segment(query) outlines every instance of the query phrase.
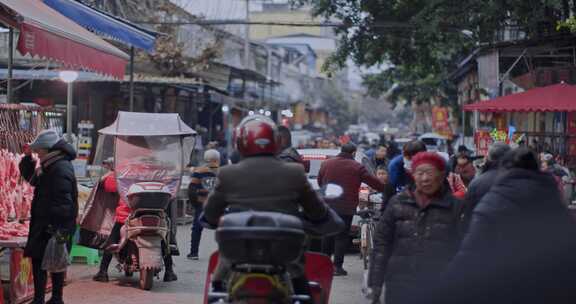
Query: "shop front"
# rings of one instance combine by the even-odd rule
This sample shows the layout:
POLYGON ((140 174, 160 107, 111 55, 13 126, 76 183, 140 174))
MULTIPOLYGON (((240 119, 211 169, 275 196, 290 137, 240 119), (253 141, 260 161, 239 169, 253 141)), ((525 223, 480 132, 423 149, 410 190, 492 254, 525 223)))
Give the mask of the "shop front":
POLYGON ((536 88, 524 92, 501 97, 464 106, 465 111, 474 112, 475 122, 475 142, 478 153, 485 155, 491 142, 502 141, 530 147, 537 152, 548 152, 556 156, 569 167, 576 169, 576 86, 562 83, 536 88))

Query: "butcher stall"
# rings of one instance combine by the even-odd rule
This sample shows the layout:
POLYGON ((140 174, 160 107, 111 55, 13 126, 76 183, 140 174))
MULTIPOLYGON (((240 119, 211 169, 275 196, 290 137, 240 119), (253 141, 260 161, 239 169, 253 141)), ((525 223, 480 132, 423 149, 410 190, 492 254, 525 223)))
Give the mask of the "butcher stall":
POLYGON ((0 303, 24 303, 33 296, 33 289, 32 267, 30 261, 23 256, 23 249, 26 244, 30 214, 31 204, 33 196, 33 187, 26 181, 21 178, 18 166, 22 156, 22 149, 23 145, 32 141, 39 131, 49 128, 61 131, 63 118, 62 112, 51 109, 34 106, 11 104, 2 104, 0 108, 0 277, 2 281, 2 288, 0 288, 0 303))

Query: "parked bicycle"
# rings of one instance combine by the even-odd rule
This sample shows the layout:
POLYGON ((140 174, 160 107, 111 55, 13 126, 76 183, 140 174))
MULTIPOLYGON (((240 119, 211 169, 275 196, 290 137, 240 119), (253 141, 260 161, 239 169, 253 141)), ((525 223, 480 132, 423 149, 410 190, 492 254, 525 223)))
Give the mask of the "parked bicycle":
POLYGON ((376 193, 369 195, 368 200, 359 206, 357 210, 357 214, 360 218, 358 225, 360 228, 360 257, 363 261, 364 270, 368 270, 370 256, 373 246, 373 237, 376 227, 376 222, 379 217, 380 209, 382 202, 382 197, 380 193, 376 193))

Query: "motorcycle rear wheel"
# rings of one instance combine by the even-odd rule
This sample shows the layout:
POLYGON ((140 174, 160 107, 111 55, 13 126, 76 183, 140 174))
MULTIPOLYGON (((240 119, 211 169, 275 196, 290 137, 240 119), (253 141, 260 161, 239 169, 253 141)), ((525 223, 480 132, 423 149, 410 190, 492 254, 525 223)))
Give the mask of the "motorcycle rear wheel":
POLYGON ((141 269, 140 272, 139 287, 144 290, 151 290, 153 285, 154 273, 155 272, 151 269, 141 269))

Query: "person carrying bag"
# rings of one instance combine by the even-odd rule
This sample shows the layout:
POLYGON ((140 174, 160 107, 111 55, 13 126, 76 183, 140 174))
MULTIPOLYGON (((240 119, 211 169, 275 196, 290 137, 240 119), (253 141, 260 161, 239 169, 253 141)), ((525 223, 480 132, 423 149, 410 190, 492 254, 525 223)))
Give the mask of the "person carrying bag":
MULTIPOLYGON (((24 147, 25 155, 18 166, 23 178, 35 187, 31 210, 30 229, 24 255, 32 260, 34 287, 34 299, 32 304, 44 304, 46 290, 47 274, 45 267, 62 266, 58 263, 52 264, 52 262, 62 262, 68 255, 68 251, 62 250, 65 245, 69 251, 71 245, 70 238, 75 232, 78 213, 78 196, 77 183, 71 162, 76 156, 76 151, 53 130, 45 130, 39 134, 29 146, 24 147), (48 250, 52 239, 57 234, 56 242, 60 249, 54 251, 48 250), (40 167, 32 156, 32 151, 38 155, 40 162, 40 167)), ((63 292, 65 273, 65 267, 56 267, 59 272, 51 272, 52 288, 52 297, 46 304, 63 304, 63 292)))

